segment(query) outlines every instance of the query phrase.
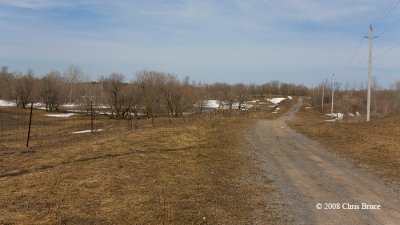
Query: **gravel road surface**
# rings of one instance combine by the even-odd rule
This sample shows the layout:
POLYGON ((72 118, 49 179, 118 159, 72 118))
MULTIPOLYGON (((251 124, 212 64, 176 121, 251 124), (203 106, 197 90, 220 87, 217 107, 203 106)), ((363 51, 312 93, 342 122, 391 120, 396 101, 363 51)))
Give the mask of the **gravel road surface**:
POLYGON ((379 179, 363 171, 348 161, 332 153, 318 143, 293 130, 287 126, 285 122, 293 117, 303 102, 300 98, 298 103, 288 112, 280 118, 275 120, 260 120, 252 126, 246 136, 256 154, 263 171, 273 180, 273 184, 278 194, 271 200, 283 223, 292 224, 400 224, 400 195, 398 187, 386 185, 379 179))

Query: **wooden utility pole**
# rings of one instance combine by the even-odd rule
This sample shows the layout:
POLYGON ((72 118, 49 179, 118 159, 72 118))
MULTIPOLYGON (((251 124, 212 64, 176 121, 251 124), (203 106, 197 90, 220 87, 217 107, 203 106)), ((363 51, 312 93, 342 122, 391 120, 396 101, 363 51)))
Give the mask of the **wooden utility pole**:
POLYGON ((369 52, 368 71, 368 82, 367 101, 367 121, 370 121, 370 117, 371 99, 371 92, 372 74, 372 51, 373 37, 374 39, 372 25, 370 25, 369 32, 369 37, 366 38, 369 38, 369 52))
POLYGON ((334 75, 333 73, 332 80, 332 94, 331 109, 331 119, 333 116, 334 102, 334 91, 335 87, 334 82, 334 75))

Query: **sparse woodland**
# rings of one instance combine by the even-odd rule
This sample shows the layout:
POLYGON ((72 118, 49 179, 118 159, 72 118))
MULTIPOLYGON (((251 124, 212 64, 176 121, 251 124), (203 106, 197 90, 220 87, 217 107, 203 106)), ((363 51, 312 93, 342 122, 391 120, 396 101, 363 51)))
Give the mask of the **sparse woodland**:
MULTIPOLYGON (((239 108, 246 100, 258 99, 273 95, 311 96, 313 105, 320 105, 322 101, 322 90, 324 90, 324 103, 331 103, 331 84, 322 84, 314 88, 275 81, 262 84, 246 84, 240 83, 236 84, 220 83, 206 84, 193 82, 187 77, 180 79, 174 74, 145 70, 139 71, 133 76, 129 77, 119 73, 113 73, 102 77, 97 81, 89 81, 79 67, 71 66, 63 73, 56 71, 51 71, 43 75, 37 75, 31 69, 24 73, 20 72, 10 72, 9 67, 3 66, 0 71, 0 99, 12 101, 16 103, 18 107, 25 108, 31 102, 43 102, 48 111, 58 111, 61 104, 79 104, 85 111, 90 111, 90 102, 98 106, 108 106, 112 111, 112 118, 127 118, 145 116, 153 119, 158 116, 178 117, 188 113, 198 112, 202 110, 202 100, 217 99, 230 107, 226 115, 231 115, 233 102, 239 103, 239 108)), ((335 86, 335 112, 354 113, 358 112, 362 114, 366 111, 366 90, 362 84, 358 86, 338 83, 335 86)), ((372 115, 376 117, 383 117, 400 108, 400 81, 388 88, 380 88, 375 80, 372 95, 372 115)), ((331 108, 326 105, 327 112, 331 108)))
MULTIPOLYGON (((355 113, 365 114, 367 103, 367 94, 366 85, 362 83, 357 86, 356 84, 350 85, 349 83, 343 84, 339 82, 335 82, 334 101, 334 112, 350 113, 357 114, 355 113)), ((371 103, 371 114, 373 117, 382 118, 396 111, 400 108, 400 80, 388 88, 384 88, 380 86, 375 78, 372 86, 371 103)), ((324 112, 330 112, 331 108, 332 94, 332 88, 331 84, 322 84, 309 90, 309 94, 312 98, 312 104, 321 106, 322 100, 322 96, 324 96, 324 104, 325 102, 324 112), (323 90, 325 94, 322 94, 323 90)))

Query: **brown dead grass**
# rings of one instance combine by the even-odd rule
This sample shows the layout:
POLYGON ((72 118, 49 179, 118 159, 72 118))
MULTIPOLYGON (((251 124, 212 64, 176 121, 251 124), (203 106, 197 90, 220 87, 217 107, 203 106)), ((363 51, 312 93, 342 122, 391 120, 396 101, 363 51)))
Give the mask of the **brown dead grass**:
POLYGON ((289 123, 292 127, 310 137, 317 140, 324 145, 335 152, 352 160, 359 166, 377 175, 382 178, 387 182, 400 184, 400 113, 391 115, 384 119, 374 119, 370 122, 364 122, 362 118, 346 118, 342 121, 332 122, 326 122, 323 116, 317 109, 312 107, 307 109, 304 105, 297 115, 296 119, 289 123))
MULTIPOLYGON (((1 162, 0 175, 0 224, 248 224, 252 222, 256 211, 258 219, 265 222, 277 220, 274 212, 266 207, 265 196, 274 192, 267 186, 270 182, 251 161, 251 157, 241 147, 241 133, 253 121, 248 117, 263 118, 273 118, 279 115, 268 113, 248 113, 232 118, 217 116, 201 116, 190 121, 174 120, 171 126, 164 120, 157 120, 158 126, 150 129, 143 120, 140 130, 128 130, 122 121, 120 126, 106 126, 107 131, 94 134, 86 134, 74 135, 63 132, 55 132, 61 128, 51 125, 52 118, 43 117, 38 111, 37 116, 44 121, 41 128, 48 140, 44 142, 34 137, 31 147, 27 150, 18 138, 3 138, 0 153, 1 162)), ((76 129, 75 125, 87 120, 87 116, 79 116, 67 119, 62 123, 67 131, 76 129)), ((24 129, 14 128, 10 132, 24 133, 24 129)), ((288 106, 283 106, 282 114, 288 106)))

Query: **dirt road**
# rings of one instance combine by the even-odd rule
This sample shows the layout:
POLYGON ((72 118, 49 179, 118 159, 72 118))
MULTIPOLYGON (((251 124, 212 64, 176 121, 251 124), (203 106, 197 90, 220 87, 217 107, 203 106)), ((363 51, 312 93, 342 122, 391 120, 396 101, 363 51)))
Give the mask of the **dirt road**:
POLYGON ((377 178, 361 170, 342 158, 331 153, 324 147, 291 129, 286 125, 285 121, 290 119, 302 104, 301 99, 288 113, 276 120, 261 120, 252 126, 247 136, 264 168, 262 168, 274 182, 275 187, 280 194, 273 200, 278 203, 272 206, 280 213, 280 217, 288 224, 400 224, 400 195, 398 187, 390 187, 384 184, 377 178), (367 207, 376 209, 364 209, 367 207))

